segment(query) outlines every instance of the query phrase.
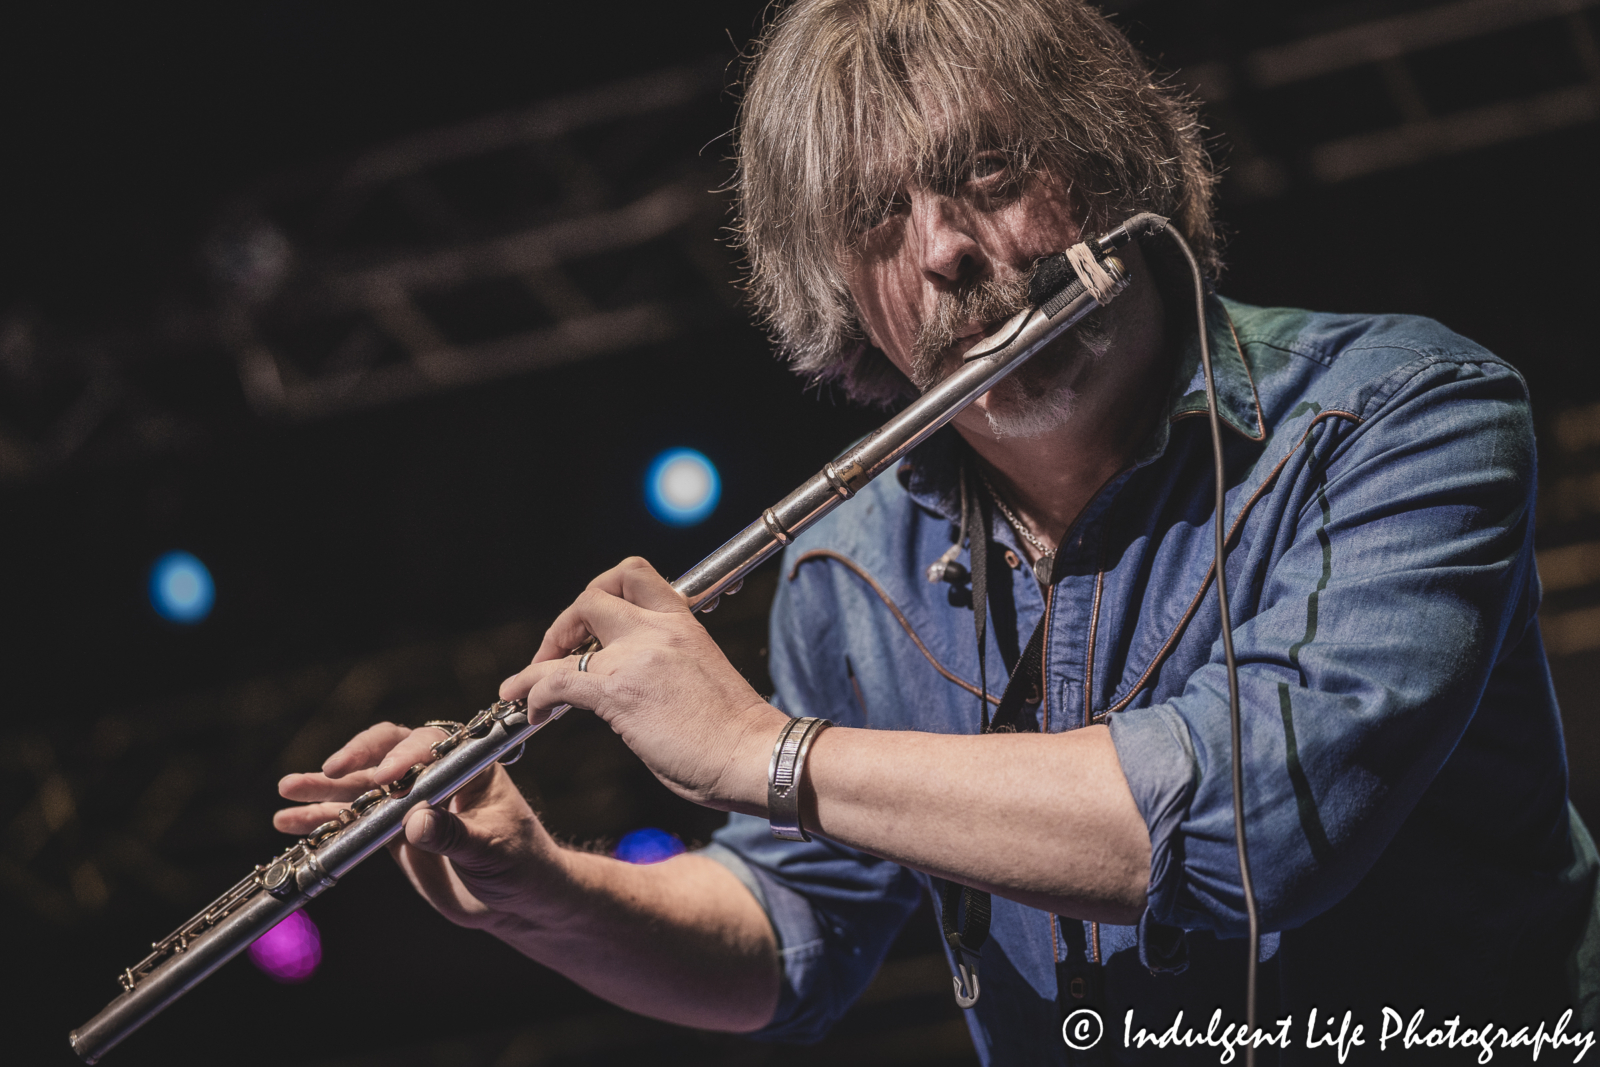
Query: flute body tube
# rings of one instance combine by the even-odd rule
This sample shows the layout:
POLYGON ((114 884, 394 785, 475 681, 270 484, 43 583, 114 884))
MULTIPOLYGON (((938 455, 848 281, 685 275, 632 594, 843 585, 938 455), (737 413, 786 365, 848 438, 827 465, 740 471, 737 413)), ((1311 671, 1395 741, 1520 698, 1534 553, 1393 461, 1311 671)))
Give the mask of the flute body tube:
MULTIPOLYGON (((118 977, 124 990, 92 1019, 69 1035, 74 1052, 91 1064, 279 922, 336 883, 348 871, 401 833, 406 815, 419 804, 440 805, 474 777, 519 749, 534 733, 570 710, 565 704, 531 720, 522 701, 503 701, 492 706, 434 747, 436 762, 411 768, 400 782, 365 795, 267 865, 261 866, 168 937, 153 944, 151 954, 118 977)), ((711 611, 722 593, 735 591, 746 575, 900 459, 1100 304, 1074 279, 1053 296, 1014 317, 965 355, 962 366, 878 429, 855 444, 673 583, 694 610, 711 611)), ((1127 282, 1122 262, 1109 256, 1102 263, 1122 288, 1127 282)))

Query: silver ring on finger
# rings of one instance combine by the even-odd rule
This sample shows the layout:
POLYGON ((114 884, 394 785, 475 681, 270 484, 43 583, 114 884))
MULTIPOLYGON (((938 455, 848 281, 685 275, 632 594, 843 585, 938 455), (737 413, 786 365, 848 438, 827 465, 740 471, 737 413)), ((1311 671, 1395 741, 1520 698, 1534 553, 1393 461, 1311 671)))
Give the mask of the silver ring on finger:
POLYGON ((578 672, 587 672, 589 662, 595 651, 594 649, 583 654, 579 659, 577 666, 578 672))

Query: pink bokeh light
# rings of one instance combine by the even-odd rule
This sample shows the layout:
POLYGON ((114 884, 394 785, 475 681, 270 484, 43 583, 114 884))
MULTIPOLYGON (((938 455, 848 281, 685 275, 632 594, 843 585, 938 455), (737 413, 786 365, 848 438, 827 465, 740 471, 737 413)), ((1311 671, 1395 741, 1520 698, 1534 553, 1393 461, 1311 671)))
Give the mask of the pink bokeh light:
POLYGON ((319 931, 303 910, 291 914, 249 946, 248 953, 254 964, 275 981, 290 984, 305 982, 313 975, 321 961, 322 955, 319 931))

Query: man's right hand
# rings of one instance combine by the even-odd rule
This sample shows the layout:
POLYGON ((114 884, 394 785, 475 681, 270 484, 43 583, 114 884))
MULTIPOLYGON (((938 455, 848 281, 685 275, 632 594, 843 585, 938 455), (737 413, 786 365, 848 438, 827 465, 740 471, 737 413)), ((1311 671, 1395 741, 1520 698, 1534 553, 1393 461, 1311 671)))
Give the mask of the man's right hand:
MULTIPOLYGON (((548 895, 539 891, 563 879, 562 853, 505 771, 497 764, 459 790, 444 811, 420 805, 407 816, 403 834, 390 844, 390 850, 418 892, 449 921, 471 928, 490 928, 514 915, 526 921, 531 908, 548 895)), ((289 774, 278 783, 281 796, 302 804, 276 812, 273 821, 276 830, 305 835, 361 794, 398 778, 413 764, 432 762, 431 746, 446 735, 437 726, 412 729, 386 722, 363 730, 327 759, 319 772, 289 774)))

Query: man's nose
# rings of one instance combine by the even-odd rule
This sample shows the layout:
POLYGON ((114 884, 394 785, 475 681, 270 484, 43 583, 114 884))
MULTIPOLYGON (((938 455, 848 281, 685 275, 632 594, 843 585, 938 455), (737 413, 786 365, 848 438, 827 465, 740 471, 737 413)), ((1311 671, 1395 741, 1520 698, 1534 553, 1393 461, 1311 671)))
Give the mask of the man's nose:
POLYGON ((958 282, 979 272, 983 265, 983 253, 972 225, 970 214, 960 202, 953 198, 922 189, 911 195, 911 221, 919 267, 926 278, 941 285, 958 282))

